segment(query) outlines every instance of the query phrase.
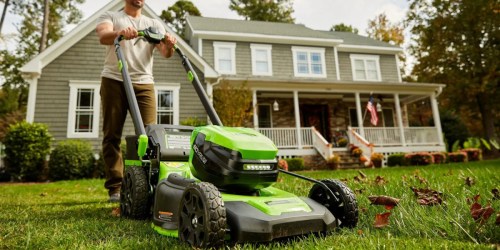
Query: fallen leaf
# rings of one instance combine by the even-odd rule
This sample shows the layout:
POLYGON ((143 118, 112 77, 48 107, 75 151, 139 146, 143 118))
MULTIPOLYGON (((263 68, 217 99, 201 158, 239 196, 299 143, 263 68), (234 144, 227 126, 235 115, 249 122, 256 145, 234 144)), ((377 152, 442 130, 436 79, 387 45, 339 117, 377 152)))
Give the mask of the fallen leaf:
POLYGON ((44 192, 39 195, 43 197, 44 197, 48 195, 48 193, 44 192))
POLYGON ((380 195, 382 196, 369 196, 368 198, 370 201, 372 205, 384 205, 388 211, 389 210, 390 210, 399 203, 400 199, 394 198, 395 197, 386 196, 380 195))
POLYGON ((359 209, 362 213, 365 213, 369 210, 365 207, 362 207, 359 209))
POLYGON ((470 187, 475 184, 475 182, 473 178, 471 177, 466 177, 464 180, 466 185, 470 187))
POLYGON ((112 209, 111 215, 115 217, 119 217, 121 216, 121 212, 120 207, 116 207, 112 209))
POLYGON ((479 221, 481 223, 485 223, 491 216, 494 212, 494 211, 490 204, 488 204, 484 207, 483 207, 478 203, 473 203, 470 210, 471 212, 471 214, 475 221, 479 221))
POLYGON ((367 178, 366 174, 365 174, 360 170, 358 171, 359 175, 363 178, 361 179, 366 179, 367 178))
POLYGON ((381 228, 389 225, 389 216, 392 214, 389 212, 385 212, 387 213, 380 214, 376 214, 374 223, 374 227, 377 228, 381 228))
POLYGON ((491 191, 493 195, 493 199, 496 200, 500 200, 500 193, 498 189, 496 188, 492 189, 491 191))
POLYGON ((374 181, 375 184, 379 185, 383 185, 387 183, 389 181, 385 180, 385 178, 381 176, 377 176, 374 181))
POLYGON ((418 181, 422 184, 423 183, 427 184, 428 182, 426 179, 418 175, 413 176, 418 180, 420 180, 418 181))
POLYGON ((357 234, 361 236, 362 235, 364 234, 363 230, 359 229, 357 230, 357 234))
POLYGON ((500 225, 500 212, 498 212, 496 216, 496 220, 495 224, 500 225))
POLYGON ((418 188, 411 187, 412 190, 417 198, 418 203, 421 205, 435 205, 442 204, 442 193, 431 189, 426 188, 422 188, 418 189, 418 188))
POLYGON ((362 189, 358 189, 354 190, 355 194, 362 194, 365 190, 365 188, 360 188, 362 189))
POLYGON ((348 179, 347 178, 343 178, 339 180, 346 184, 348 184, 348 179))

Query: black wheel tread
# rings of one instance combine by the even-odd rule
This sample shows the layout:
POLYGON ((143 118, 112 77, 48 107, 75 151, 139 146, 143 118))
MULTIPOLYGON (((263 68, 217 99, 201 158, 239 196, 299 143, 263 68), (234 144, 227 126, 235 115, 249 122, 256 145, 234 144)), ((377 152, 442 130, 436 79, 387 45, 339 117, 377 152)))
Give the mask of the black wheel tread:
POLYGON ((121 203, 122 216, 134 219, 146 219, 150 215, 149 198, 148 184, 146 172, 140 167, 133 167, 131 166, 126 169, 124 178, 123 182, 125 185, 122 186, 121 203), (127 180, 128 181, 132 181, 132 190, 126 190, 129 188, 126 184, 127 180), (124 202, 129 203, 129 210, 123 208, 124 202), (130 200, 127 200, 126 198, 127 193, 130 194, 130 200))

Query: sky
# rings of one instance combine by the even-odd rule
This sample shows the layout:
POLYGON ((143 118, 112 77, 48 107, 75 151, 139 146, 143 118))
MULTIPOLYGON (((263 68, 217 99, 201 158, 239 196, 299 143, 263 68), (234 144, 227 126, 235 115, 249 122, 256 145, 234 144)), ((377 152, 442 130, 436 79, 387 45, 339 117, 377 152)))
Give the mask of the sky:
MULTIPOLYGON (((365 35, 368 21, 381 13, 385 13, 390 21, 395 22, 400 21, 403 19, 408 8, 407 0, 293 0, 294 13, 292 15, 295 19, 296 23, 303 24, 309 28, 321 30, 328 30, 335 24, 343 23, 354 27, 358 29, 360 34, 365 35)), ((236 19, 243 19, 236 12, 229 9, 230 0, 191 0, 200 11, 203 16, 236 19)), ((87 0, 81 6, 85 19, 89 17, 109 2, 109 0, 87 0)), ((145 3, 159 14, 173 4, 178 0, 145 0, 145 3)), ((1 34, 16 33, 16 24, 20 24, 20 18, 12 15, 8 14, 5 19, 1 34)), ((6 47, 4 42, 0 42, 0 50, 6 47)), ((0 10, 3 10, 4 4, 0 2, 0 10)))

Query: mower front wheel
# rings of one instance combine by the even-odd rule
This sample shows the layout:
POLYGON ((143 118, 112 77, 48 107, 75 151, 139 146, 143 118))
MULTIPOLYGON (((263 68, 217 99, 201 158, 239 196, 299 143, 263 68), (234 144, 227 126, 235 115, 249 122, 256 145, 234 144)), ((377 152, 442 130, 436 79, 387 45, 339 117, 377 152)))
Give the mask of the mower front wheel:
POLYGON ((142 167, 137 167, 131 166, 126 168, 124 177, 122 183, 120 195, 120 204, 121 216, 134 219, 146 219, 150 214, 150 206, 148 186, 148 182, 146 172, 142 167))
POLYGON ((336 180, 321 180, 333 193, 338 199, 338 201, 333 197, 332 197, 331 193, 322 186, 316 183, 311 189, 309 193, 309 197, 324 206, 334 215, 341 227, 349 228, 353 228, 357 225, 358 219, 358 211, 357 202, 354 193, 343 182, 336 180))
POLYGON ((180 203, 179 212, 179 223, 178 234, 180 239, 195 248, 216 248, 221 247, 224 243, 225 232, 227 227, 226 220, 226 210, 220 192, 213 184, 205 182, 191 183, 185 190, 180 203))

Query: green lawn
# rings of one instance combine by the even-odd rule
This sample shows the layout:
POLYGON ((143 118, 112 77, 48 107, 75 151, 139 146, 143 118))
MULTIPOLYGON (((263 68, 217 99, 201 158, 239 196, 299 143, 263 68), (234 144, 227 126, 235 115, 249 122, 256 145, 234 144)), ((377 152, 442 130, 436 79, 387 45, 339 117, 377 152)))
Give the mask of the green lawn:
MULTIPOLYGON (((500 225, 494 223, 500 211, 500 199, 495 199, 491 189, 500 189, 500 159, 472 163, 436 165, 421 167, 404 167, 362 170, 367 177, 363 182, 354 181, 354 177, 359 175, 358 170, 301 172, 308 176, 320 179, 331 178, 344 180, 351 189, 356 191, 360 214, 358 227, 351 230, 340 230, 323 237, 312 235, 305 237, 258 245, 242 244, 234 248, 239 249, 330 249, 344 248, 351 249, 472 249, 494 249, 500 247, 500 225), (401 199, 399 205, 390 211, 389 225, 380 229, 374 227, 375 214, 387 212, 383 206, 371 205, 367 197, 371 195, 387 195, 401 199), (484 206, 489 203, 496 212, 482 225, 472 219, 467 199, 480 194, 479 203, 484 206), (420 206, 410 187, 429 188, 443 193, 443 204, 438 206, 420 206), (378 176, 383 177, 387 183, 378 184, 373 181, 378 176), (474 183, 470 186, 464 180, 468 177, 472 178, 474 183)), ((103 185, 103 180, 82 180, 39 184, 0 184, 0 249, 15 249, 19 248, 38 249, 190 249, 187 245, 181 244, 178 240, 157 235, 152 229, 149 221, 134 221, 112 216, 112 209, 117 206, 106 202, 107 197, 103 185)), ((306 181, 298 180, 288 176, 280 175, 280 181, 274 186, 305 196, 312 185, 306 181)))

